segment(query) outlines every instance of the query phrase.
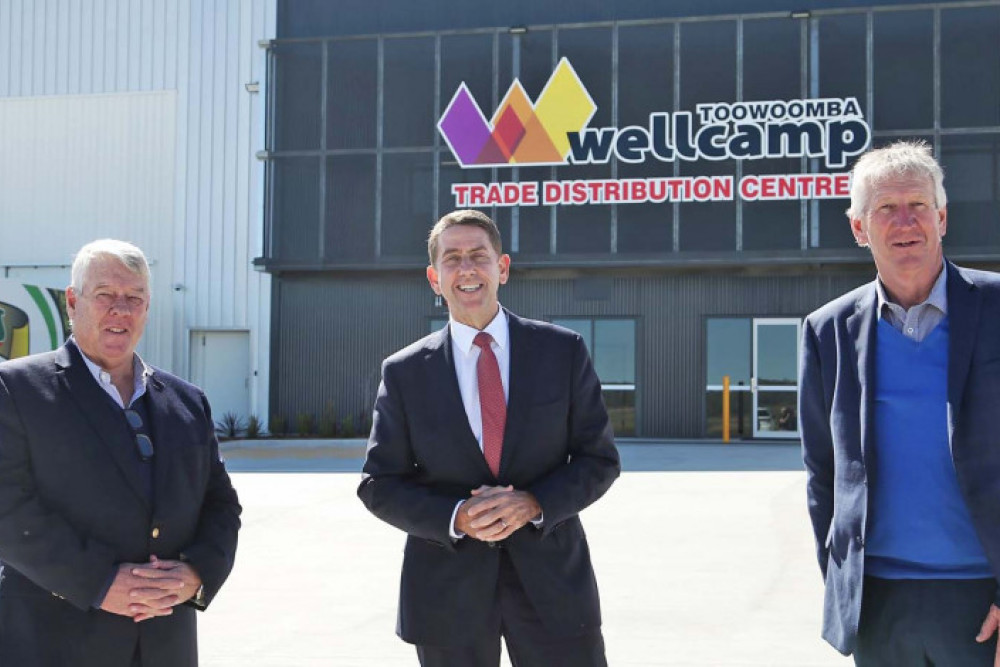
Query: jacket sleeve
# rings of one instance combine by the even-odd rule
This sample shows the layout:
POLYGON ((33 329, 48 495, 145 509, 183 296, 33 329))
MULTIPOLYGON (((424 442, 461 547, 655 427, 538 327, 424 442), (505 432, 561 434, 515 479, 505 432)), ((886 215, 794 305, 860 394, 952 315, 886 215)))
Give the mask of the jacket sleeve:
POLYGON ((13 395, 0 374, 0 561, 9 565, 39 586, 68 601, 81 610, 89 610, 107 582, 108 575, 116 565, 116 551, 113 547, 79 531, 58 514, 46 508, 37 496, 33 475, 27 435, 13 395))
POLYGON ((209 404, 205 396, 200 395, 207 424, 205 436, 209 452, 211 469, 200 511, 197 528, 194 540, 182 550, 181 559, 187 562, 198 572, 204 587, 205 606, 193 605, 197 608, 206 608, 228 577, 234 565, 238 539, 238 531, 241 525, 240 516, 242 508, 220 455, 209 404))
POLYGON ((799 412, 803 458, 807 473, 807 492, 808 508, 816 542, 817 556, 820 567, 825 579, 829 552, 828 537, 833 516, 834 500, 834 453, 830 421, 830 411, 825 396, 821 358, 818 339, 812 323, 808 319, 804 322, 800 352, 799 412))
POLYGON ((620 473, 620 461, 608 415, 601 393, 601 386, 582 338, 578 334, 574 339, 570 387, 569 432, 567 446, 567 462, 535 482, 526 490, 532 493, 542 508, 544 521, 542 527, 544 537, 565 520, 574 516, 605 494, 620 473))
POLYGON ((450 550, 455 548, 449 533, 451 518, 456 504, 464 498, 442 492, 418 481, 419 472, 412 448, 409 427, 396 365, 387 361, 382 365, 382 378, 374 407, 373 422, 362 473, 362 481, 357 492, 367 509, 379 518, 411 535, 431 541, 450 550))

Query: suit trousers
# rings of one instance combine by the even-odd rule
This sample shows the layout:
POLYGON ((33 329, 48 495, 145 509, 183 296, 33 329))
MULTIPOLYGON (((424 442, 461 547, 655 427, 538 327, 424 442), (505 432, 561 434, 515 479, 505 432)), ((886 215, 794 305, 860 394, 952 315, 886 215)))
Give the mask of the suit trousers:
POLYGON ((555 637, 547 632, 527 596, 508 553, 501 545, 496 545, 501 552, 497 590, 493 606, 486 629, 466 647, 445 647, 418 645, 416 648, 421 667, 499 667, 501 652, 500 639, 504 637, 512 667, 607 667, 603 638, 600 629, 581 636, 555 637))
POLYGON ((975 639, 993 601, 998 585, 993 579, 906 579, 894 580, 865 576, 857 646, 854 652, 855 665, 862 667, 993 667, 997 641, 996 635, 980 645, 975 639))

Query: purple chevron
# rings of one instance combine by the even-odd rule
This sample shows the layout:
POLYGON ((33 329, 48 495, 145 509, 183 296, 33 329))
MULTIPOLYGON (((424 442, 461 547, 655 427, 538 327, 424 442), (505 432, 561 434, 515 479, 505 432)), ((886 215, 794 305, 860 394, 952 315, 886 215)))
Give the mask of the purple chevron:
POLYGON ((463 82, 456 93, 437 126, 462 165, 474 165, 486 145, 490 141, 491 130, 480 109, 463 82))

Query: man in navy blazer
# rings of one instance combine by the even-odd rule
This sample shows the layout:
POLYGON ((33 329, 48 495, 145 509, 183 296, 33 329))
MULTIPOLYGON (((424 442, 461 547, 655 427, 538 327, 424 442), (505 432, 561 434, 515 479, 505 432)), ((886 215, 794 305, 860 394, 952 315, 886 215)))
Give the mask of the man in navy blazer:
POLYGON ((800 414, 804 458, 808 474, 808 501, 820 567, 825 579, 823 637, 860 666, 965 665, 1000 666, 996 635, 1000 617, 997 583, 1000 564, 1000 275, 957 267, 943 258, 942 242, 947 222, 943 173, 925 143, 901 142, 862 155, 853 171, 849 216, 856 242, 871 249, 878 273, 876 280, 825 305, 805 319, 801 351, 800 414))
POLYGON ((229 574, 234 561, 241 508, 220 457, 209 406, 201 390, 145 363, 134 353, 145 326, 150 300, 148 265, 141 251, 131 244, 104 239, 84 246, 75 258, 67 300, 74 335, 61 349, 0 364, 0 661, 0 665, 27 667, 194 667, 198 664, 195 610, 206 608, 229 574))
POLYGON ((427 276, 433 290, 449 303, 450 324, 389 357, 384 363, 359 496, 373 514, 407 533, 396 631, 403 640, 415 644, 423 667, 494 667, 499 664, 501 635, 515 667, 584 667, 606 665, 597 586, 578 513, 605 493, 621 470, 600 386, 581 336, 543 322, 522 319, 498 305, 497 291, 509 278, 510 257, 502 253, 496 224, 481 212, 466 210, 445 215, 430 232, 427 276), (499 371, 495 386, 488 383, 489 367, 499 371), (506 410, 498 425, 490 415, 506 410), (490 367, 479 366, 496 356, 490 367))

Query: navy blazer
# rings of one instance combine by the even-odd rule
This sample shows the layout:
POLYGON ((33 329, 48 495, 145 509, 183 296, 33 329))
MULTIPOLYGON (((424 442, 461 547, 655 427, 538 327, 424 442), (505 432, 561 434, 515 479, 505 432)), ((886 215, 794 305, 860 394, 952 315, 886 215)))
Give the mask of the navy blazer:
MULTIPOLYGON (((808 506, 816 541, 819 564, 825 579, 823 637, 841 652, 850 655, 856 644, 864 571, 864 549, 869 501, 868 486, 877 482, 874 433, 875 362, 874 355, 878 317, 876 288, 874 281, 836 299, 805 318, 801 346, 799 412, 804 457, 808 478, 808 506)), ((948 434, 958 482, 994 574, 1000 580, 1000 435, 997 430, 1000 413, 1000 274, 961 268, 945 261, 949 329, 948 386, 948 434)))
POLYGON ((378 517, 408 533, 403 562, 397 632, 405 641, 418 644, 448 646, 482 630, 493 603, 500 562, 499 550, 472 538, 453 541, 448 534, 455 504, 480 485, 510 485, 533 494, 543 509, 544 527, 525 526, 503 541, 531 601, 553 636, 569 636, 589 632, 601 626, 598 592, 579 512, 603 495, 620 473, 620 465, 600 386, 581 336, 566 329, 509 314, 510 358, 507 417, 499 474, 495 480, 469 424, 457 382, 449 326, 385 359, 359 495, 367 508, 378 517))
POLYGON ((220 457, 209 406, 200 389, 156 368, 147 383, 149 426, 155 449, 152 504, 143 489, 143 481, 133 458, 137 456, 133 434, 120 408, 110 400, 91 374, 73 340, 58 350, 0 364, 0 560, 4 564, 0 595, 0 664, 39 667, 130 667, 136 644, 141 646, 143 667, 194 667, 197 663, 196 626, 194 606, 175 606, 173 614, 139 623, 92 607, 119 562, 147 562, 152 554, 164 559, 187 559, 199 573, 209 602, 229 575, 235 556, 241 508, 220 457))

